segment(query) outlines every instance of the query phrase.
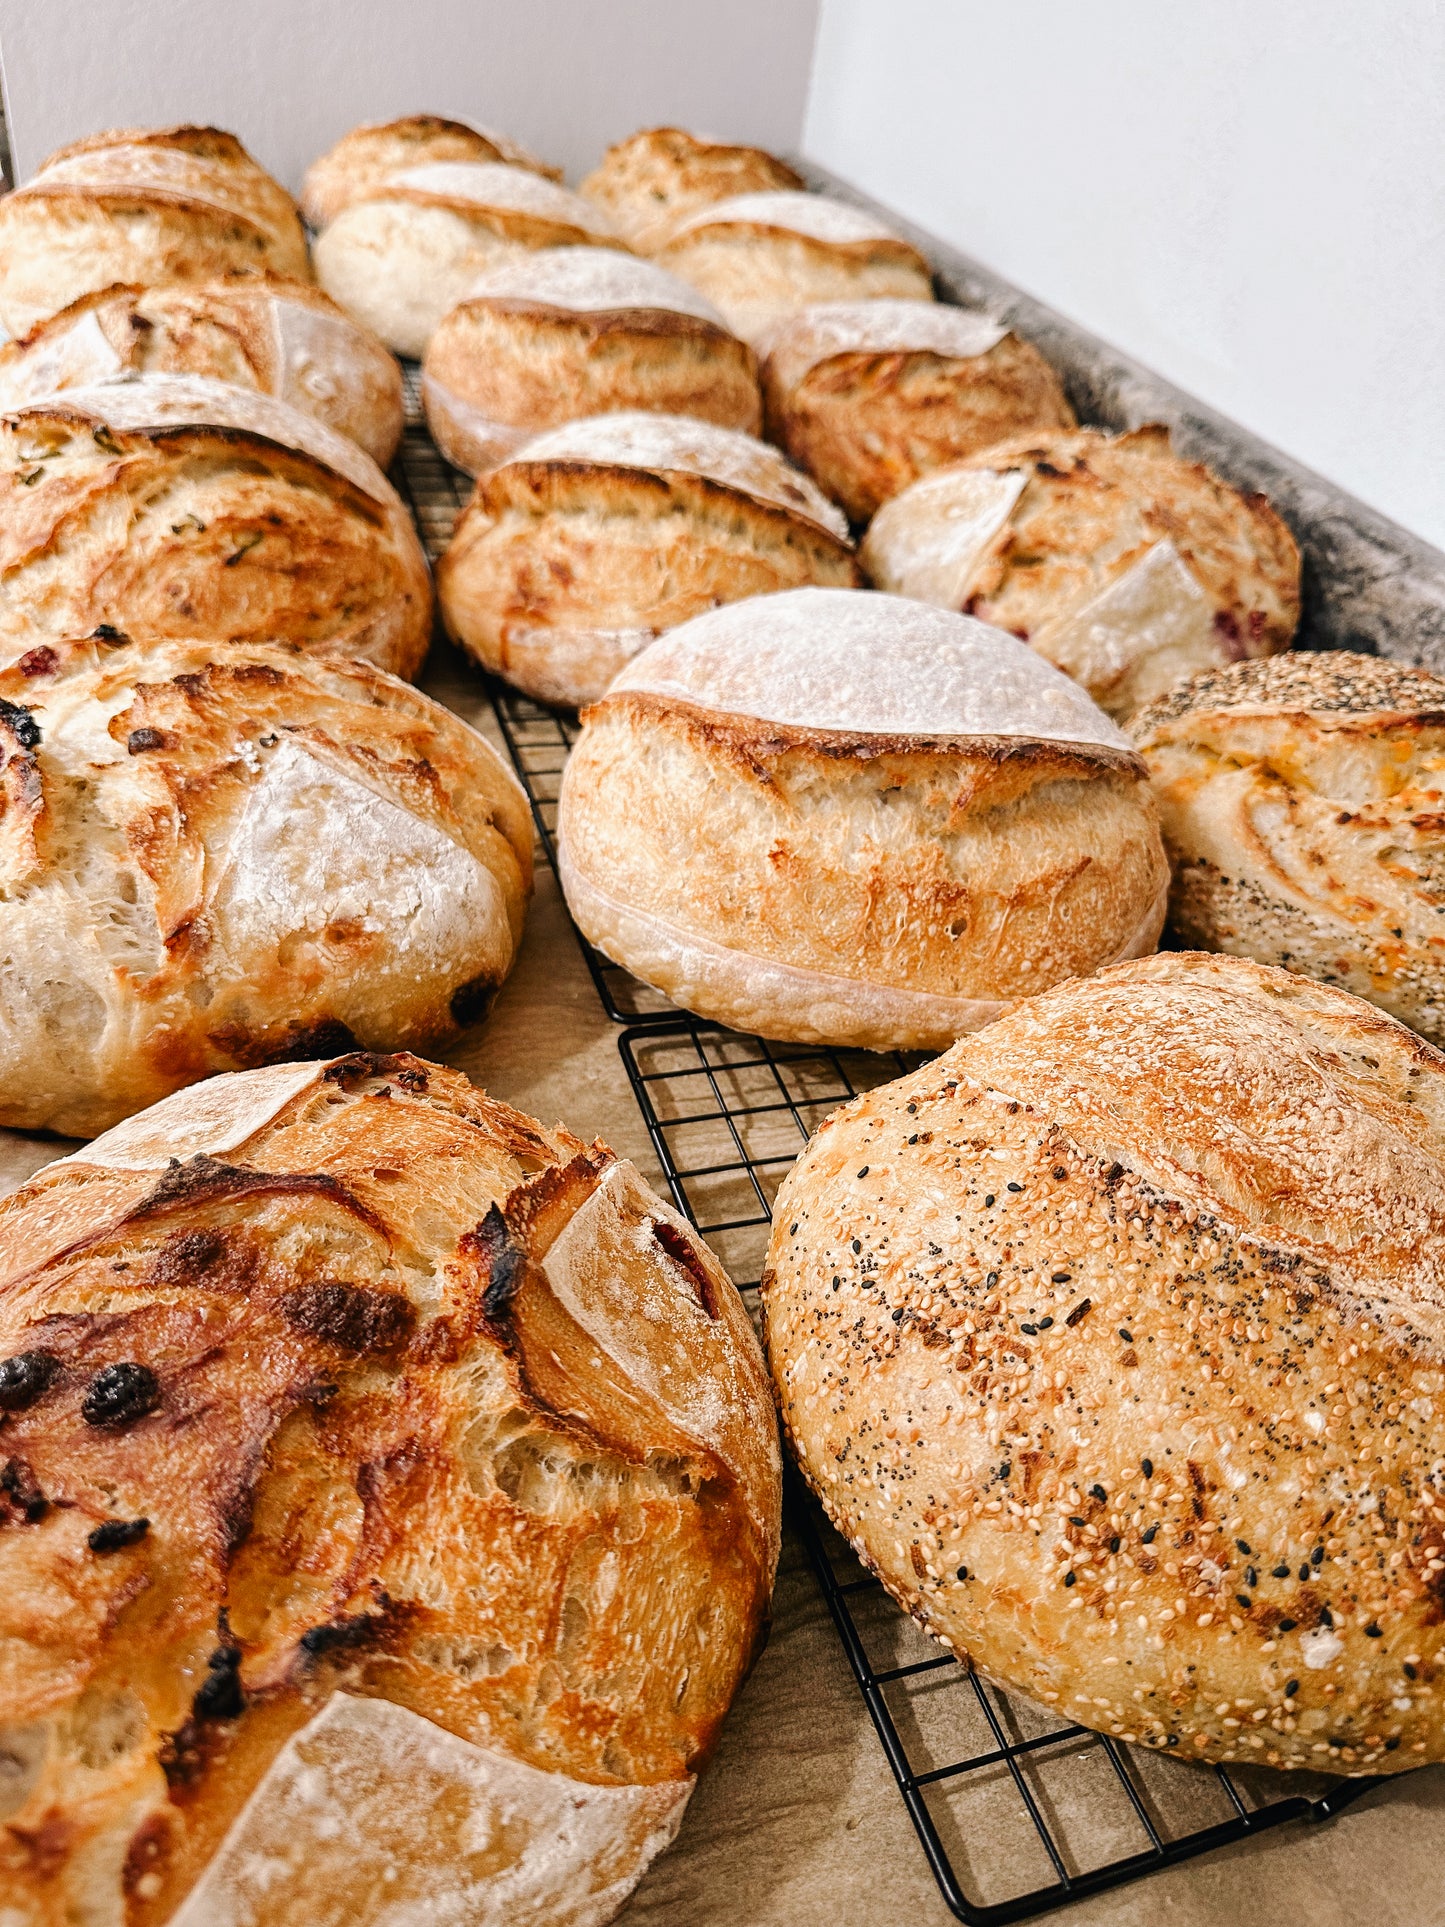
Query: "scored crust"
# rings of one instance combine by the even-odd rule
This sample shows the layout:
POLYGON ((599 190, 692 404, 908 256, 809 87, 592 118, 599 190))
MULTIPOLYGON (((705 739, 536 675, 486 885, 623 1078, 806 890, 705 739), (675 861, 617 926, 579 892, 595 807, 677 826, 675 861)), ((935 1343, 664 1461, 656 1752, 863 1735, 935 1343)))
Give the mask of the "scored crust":
POLYGON ((803 178, 784 161, 762 149, 712 141, 673 127, 644 129, 609 148, 598 167, 582 182, 580 191, 603 207, 635 248, 647 253, 662 240, 673 223, 702 207, 752 191, 803 189, 803 178))
POLYGON ((531 830, 521 788, 489 745, 439 705, 369 667, 305 655, 283 646, 89 643, 42 647, 0 676, 0 872, 6 899, 0 930, 0 1123, 86 1136, 206 1073, 311 1054, 320 1045, 441 1043, 483 1011, 514 960, 531 883, 531 830))
POLYGON ((59 641, 106 626, 142 636, 212 634, 219 640, 261 640, 276 635, 414 675, 429 645, 432 605, 429 571, 411 518, 384 475, 353 441, 269 396, 200 377, 148 375, 64 392, 0 416, 0 651, 11 661, 44 640, 59 641))
POLYGON ((1171 914, 1175 929, 1189 942, 1277 965, 1360 994, 1438 1043, 1445 1042, 1445 815, 1445 680, 1427 670, 1333 650, 1236 663, 1189 683, 1139 714, 1133 729, 1160 798, 1162 821, 1174 871, 1171 914))
POLYGON ((909 1612, 987 1676, 1020 1686, 1063 1718, 1191 1758, 1381 1773, 1442 1757, 1440 1698, 1445 1510, 1439 1411, 1445 1338, 1445 1058, 1355 998, 1232 958, 1163 954, 1034 998, 934 1063, 833 1113, 781 1189, 763 1293, 768 1350, 786 1424, 806 1475, 836 1524, 909 1612))
POLYGON ((368 193, 383 178, 412 166, 455 161, 508 163, 560 181, 561 171, 544 163, 504 135, 438 116, 419 114, 384 123, 362 125, 350 131, 311 164, 303 182, 301 208, 312 229, 322 230, 349 204, 368 193))
POLYGON ((132 1927, 230 1918, 265 1927, 312 1917, 315 1881, 328 1876, 354 1896, 357 1927, 376 1927, 424 1881, 430 1918, 515 1920, 526 1903, 582 1927, 608 1919, 671 1831, 763 1633, 778 1546, 780 1464, 764 1369, 741 1300, 695 1232, 606 1149, 541 1126, 419 1058, 357 1056, 226 1080, 171 1102, 144 1169, 144 1121, 85 1149, 0 1204, 0 1356, 44 1350, 53 1363, 29 1405, 7 1413, 7 1448, 35 1499, 0 1535, 0 1694, 23 1771, 10 1785, 0 1860, 10 1900, 125 1912, 132 1927), (81 1414, 124 1361, 132 1389, 103 1427, 81 1414), (143 1519, 146 1527, 101 1553, 90 1542, 99 1525, 143 1519), (187 1105, 206 1107, 216 1135, 187 1130, 187 1105), (268 1891, 255 1886, 257 1852, 269 1854, 268 1891), (44 1858, 26 1846, 49 1815, 44 1858))

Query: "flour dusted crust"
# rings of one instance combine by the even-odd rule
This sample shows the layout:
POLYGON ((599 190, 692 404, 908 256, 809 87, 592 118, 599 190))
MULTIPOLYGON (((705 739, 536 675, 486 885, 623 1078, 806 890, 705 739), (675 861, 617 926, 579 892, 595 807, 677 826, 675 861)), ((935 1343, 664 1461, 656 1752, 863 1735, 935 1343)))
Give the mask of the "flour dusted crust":
POLYGON ((577 245, 625 248, 626 244, 597 205, 527 168, 497 162, 438 160, 380 176, 345 206, 316 241, 316 276, 326 291, 398 353, 420 357, 437 325, 484 271, 521 250, 577 245))
POLYGON ((1170 911, 1176 929, 1191 943, 1286 968, 1365 997, 1438 1044, 1445 1041, 1445 935, 1439 928, 1445 891, 1445 680, 1424 670, 1347 652, 1302 653, 1231 665, 1198 677, 1140 714, 1132 727, 1155 784, 1174 875, 1170 911))
POLYGON ((933 297, 931 267, 918 251, 865 211, 807 192, 783 190, 742 194, 698 210, 676 222, 652 252, 666 266, 700 289, 722 312, 735 332, 761 350, 773 330, 796 312, 812 304, 892 298, 927 301, 933 297))
POLYGON ((5 1421, 12 1475, 0 1548, 0 1727, 11 1759, 0 1860, 7 1902, 29 1921, 67 1910, 146 1927, 280 1927, 304 1920, 548 1923, 602 1927, 671 1834, 763 1633, 778 1547, 780 1464, 766 1376, 741 1300, 697 1235, 606 1149, 545 1128, 418 1057, 356 1055, 223 1078, 188 1094, 96 1141, 0 1204, 0 1357, 43 1353, 50 1363, 5 1421), (82 1413, 123 1365, 131 1387, 98 1426, 82 1413))
POLYGON ((644 129, 608 149, 597 169, 582 182, 581 191, 602 205, 632 245, 645 253, 662 240, 677 221, 705 206, 749 192, 803 189, 805 182, 790 165, 763 149, 714 141, 674 127, 644 129))
POLYGON ((1198 672, 1232 660, 1265 656, 1287 648, 1299 617, 1299 550, 1285 525, 1261 496, 1235 492, 1206 468, 1174 454, 1167 429, 1153 424, 1118 437, 1093 429, 1013 440, 927 475, 880 507, 860 550, 869 575, 881 588, 965 609, 1022 637, 1086 687, 1109 713, 1122 717, 1198 672))
POLYGON ((688 416, 753 434, 762 424, 755 358, 702 296, 657 265, 608 248, 570 246, 511 255, 487 270, 443 319, 427 345, 423 366, 423 394, 432 434, 448 460, 474 474, 512 455, 529 437, 558 423, 607 411, 639 409, 688 416))
POLYGON ((1017 435, 1073 428, 1075 420, 1058 376, 1038 351, 984 315, 931 301, 877 300, 815 304, 780 322, 767 336, 763 378, 769 433, 844 506, 853 522, 865 522, 879 505, 925 473, 1017 435))
POLYGON ((212 277, 233 270, 270 270, 304 280, 311 278, 304 235, 293 201, 231 135, 209 128, 180 127, 157 130, 125 130, 94 136, 52 154, 29 182, 0 200, 0 324, 15 338, 78 298, 116 283, 155 284, 212 277))
POLYGON ((380 124, 368 124, 353 129, 313 162, 303 182, 301 209, 314 229, 324 229, 346 207, 372 190, 384 177, 414 166, 453 161, 507 163, 560 181, 561 171, 544 163, 504 135, 433 115, 419 114, 380 124))
POLYGON ((813 581, 849 587, 858 581, 845 521, 831 503, 776 450, 748 435, 695 419, 632 410, 569 422, 528 441, 513 457, 482 476, 437 567, 438 596, 449 632, 485 666, 546 702, 576 705, 601 695, 617 672, 660 633, 721 604, 813 581))
POLYGON ((905 1607, 986 1677, 1015 1684, 1067 1720, 1193 1759, 1372 1774, 1396 1771, 1445 1754, 1440 1596, 1445 1559, 1445 1301, 1445 1057, 1361 1001, 1299 978, 1227 957, 1163 953, 1035 998, 919 1071, 834 1112, 782 1186, 763 1289, 767 1345, 786 1427, 807 1478, 837 1525, 905 1607))
POLYGON ((379 469, 357 445, 316 418, 264 394, 199 376, 144 375, 65 391, 0 415, 0 659, 11 661, 42 643, 75 637, 105 625, 135 635, 212 636, 219 640, 262 640, 274 636, 339 654, 365 657, 406 676, 417 670, 429 644, 432 604, 427 564, 409 514, 379 469))
POLYGON ((211 1072, 307 1055, 320 1040, 380 1047, 440 1043, 483 1012, 515 957, 531 882, 529 821, 520 788, 488 744, 437 704, 373 669, 274 646, 88 643, 43 647, 0 676, 0 778, 8 802, 0 826, 0 1124, 86 1135, 211 1072))
POLYGON ((646 648, 589 710, 563 779, 558 826, 563 886, 578 926, 607 954, 699 1014, 768 1036, 865 1047, 938 1049, 1036 988, 1152 949, 1162 928, 1168 873, 1142 764, 1082 692, 1021 645, 966 619, 872 594, 813 589, 735 604, 676 629, 646 648))
POLYGON ((311 415, 359 444, 383 468, 389 465, 401 436, 403 409, 401 375, 392 356, 315 286, 269 274, 231 275, 152 288, 115 286, 82 297, 19 340, 0 345, 0 412, 64 389, 145 373, 206 377, 257 390, 311 415))

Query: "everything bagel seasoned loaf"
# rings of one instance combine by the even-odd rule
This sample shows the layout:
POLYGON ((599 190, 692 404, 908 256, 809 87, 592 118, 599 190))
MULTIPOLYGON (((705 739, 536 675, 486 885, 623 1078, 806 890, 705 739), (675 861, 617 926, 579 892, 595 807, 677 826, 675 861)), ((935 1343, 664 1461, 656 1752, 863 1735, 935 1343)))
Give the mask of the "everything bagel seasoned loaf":
POLYGON ((779 1457, 766 1376, 738 1294, 687 1224, 608 1151, 542 1126, 420 1058, 357 1055, 219 1078, 177 1095, 50 1168, 0 1205, 0 1746, 0 1884, 7 1924, 44 1927, 80 1920, 151 1927, 392 1927, 410 1921, 602 1927, 671 1836, 764 1632, 779 1537, 779 1457))
POLYGON ((766 150, 708 140, 672 126, 644 129, 609 148, 598 167, 581 184, 581 192, 601 205, 636 249, 648 253, 679 219, 719 201, 758 191, 802 190, 806 183, 792 167, 766 150))
POLYGON ((1140 713, 1130 727, 1156 787, 1173 875, 1169 915, 1185 941, 1289 969, 1364 996, 1440 1045, 1445 1037, 1445 679, 1423 669, 1344 651, 1321 651, 1232 664, 1194 680, 1140 713))
POLYGON ((507 136, 433 115, 419 114, 384 123, 362 125, 350 131, 311 164, 302 185, 301 208, 308 222, 318 230, 329 224, 344 208, 367 193, 384 177, 410 167, 455 161, 511 164, 559 181, 562 172, 542 162, 507 136))
POLYGON ((29 182, 0 199, 0 325, 17 338, 79 297, 117 283, 148 285, 210 277, 235 270, 267 270, 304 280, 311 279, 305 237, 295 205, 282 187, 253 160, 235 136, 212 128, 183 126, 153 130, 121 130, 94 135, 52 153, 29 182))
POLYGON ((1017 1685, 1067 1719, 1189 1758, 1380 1774, 1445 1757, 1445 1057, 1364 1002, 1279 971, 1227 957, 1163 953, 1035 997, 922 1069, 833 1113, 781 1187, 763 1292, 767 1345, 786 1426, 807 1476, 835 1522, 908 1611, 987 1676, 1017 1685))
POLYGON ((490 745, 443 707, 367 665, 315 657, 282 645, 92 642, 38 647, 0 676, 0 1126, 88 1135, 203 1075, 341 1048, 440 1044, 483 1013, 515 957, 531 883, 531 826, 521 789, 490 745))
POLYGON ((142 375, 29 402, 0 417, 0 661, 13 661, 42 642, 66 640, 106 626, 134 635, 249 641, 276 637, 338 655, 365 657, 401 675, 414 675, 429 647, 432 611, 430 574, 410 515, 381 471, 355 444, 317 420, 268 396, 202 377, 142 375))

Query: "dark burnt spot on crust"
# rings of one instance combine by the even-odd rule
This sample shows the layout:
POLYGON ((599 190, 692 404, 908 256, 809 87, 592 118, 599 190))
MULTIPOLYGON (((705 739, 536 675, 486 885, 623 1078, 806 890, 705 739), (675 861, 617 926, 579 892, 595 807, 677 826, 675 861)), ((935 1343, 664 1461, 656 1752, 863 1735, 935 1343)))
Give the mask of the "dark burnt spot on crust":
POLYGON ((273 1065, 334 1057, 355 1051, 358 1040, 348 1026, 333 1016, 305 1020, 296 1020, 278 1029, 256 1033, 237 1025, 224 1025, 208 1035, 208 1041, 220 1052, 229 1057, 242 1069, 256 1069, 273 1065))
POLYGON ((20 674, 28 679, 52 675, 59 665, 58 653, 48 645, 41 645, 28 651, 18 659, 16 667, 20 674))
POLYGON ((86 1425, 97 1428, 119 1428, 132 1424, 152 1413, 161 1402, 161 1387, 155 1373, 142 1363, 126 1360, 104 1366, 92 1379, 82 1402, 81 1415, 86 1425))
POLYGON ((386 1613, 374 1614, 358 1614, 309 1628, 299 1639, 299 1650, 306 1660, 314 1660, 324 1654, 340 1650, 352 1650, 374 1643, 386 1625, 386 1613))
POLYGON ((390 1235, 384 1221, 349 1190, 342 1181, 325 1172, 287 1174, 225 1164, 201 1153, 184 1163, 173 1159, 154 1187, 127 1215, 132 1222, 180 1207, 253 1195, 307 1194, 325 1197, 368 1226, 390 1244, 390 1235))
POLYGON ((59 1368, 59 1362, 53 1354, 40 1348, 13 1355, 0 1362, 0 1411, 21 1411, 27 1409, 41 1398, 52 1383, 59 1368))
POLYGON ((0 1470, 0 1496, 4 1499, 5 1512, 13 1517, 17 1516, 27 1524, 36 1524, 45 1517, 51 1506, 41 1488, 29 1463, 20 1457, 10 1457, 0 1470))
POLYGON ((674 1226, 663 1220, 651 1220, 651 1232, 655 1241, 670 1260, 685 1274, 692 1286, 698 1302, 709 1319, 715 1322, 720 1315, 714 1283, 703 1261, 689 1239, 674 1226))
POLYGON ((493 1202, 481 1223, 460 1240, 460 1251, 478 1259, 487 1277, 482 1298, 483 1316, 494 1323, 504 1318, 525 1274, 526 1254, 512 1242, 508 1226, 498 1206, 493 1202))
POLYGON ((0 725, 7 729, 19 748, 26 751, 33 751, 41 744, 41 729, 31 710, 0 697, 0 725))
POLYGON ((171 740, 167 732, 152 726, 144 726, 132 730, 127 734, 126 745, 128 754, 134 756, 155 750, 171 747, 171 740))
POLYGON ((198 1721, 237 1719, 244 1710, 246 1702, 240 1676, 241 1653, 235 1645, 227 1643, 214 1648, 207 1661, 207 1677, 193 1697, 192 1716, 198 1721))
POLYGON ((91 1552, 101 1557, 129 1547, 144 1539, 149 1531, 150 1521, 146 1516, 128 1520, 107 1520, 89 1532, 87 1544, 91 1552))
POLYGON ((292 1327, 352 1353, 361 1354, 391 1349, 407 1337, 415 1321, 414 1309, 404 1296, 334 1280, 298 1286, 281 1294, 280 1307, 292 1327))
POLYGON ((217 1228, 204 1228, 193 1231, 176 1233, 167 1238, 149 1265, 147 1273, 148 1282, 160 1286, 193 1284, 203 1279, 208 1283, 218 1282, 221 1273, 233 1273, 239 1268, 246 1277, 252 1270, 252 1253, 238 1250, 236 1241, 217 1228), (238 1257, 244 1261, 238 1268, 235 1261, 238 1257))
POLYGON ((464 1028, 479 1022, 487 1015, 498 990, 497 980, 489 976, 478 976, 461 985, 453 994, 450 1003, 452 1017, 458 1026, 464 1028))

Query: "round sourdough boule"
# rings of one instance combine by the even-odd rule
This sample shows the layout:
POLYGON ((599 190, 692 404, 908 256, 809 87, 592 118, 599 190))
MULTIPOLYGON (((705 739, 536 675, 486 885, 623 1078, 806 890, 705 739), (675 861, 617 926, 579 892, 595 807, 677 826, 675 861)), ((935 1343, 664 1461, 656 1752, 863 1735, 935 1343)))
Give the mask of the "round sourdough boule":
POLYGON ((1237 658, 1268 655, 1288 648, 1299 616, 1300 557, 1291 533, 1263 497, 1234 491, 1203 465, 1176 456, 1166 427, 1150 425, 1118 437, 1090 428, 1009 442, 924 477, 879 508, 860 550, 868 575, 881 588, 970 612, 1017 635, 1082 684, 1109 713, 1120 718, 1197 672, 1237 658))
POLYGON ((510 460, 482 476, 437 567, 438 599, 448 631, 480 664, 545 702, 575 705, 600 697, 619 670, 660 633, 722 603, 810 583, 849 587, 859 581, 845 522, 833 505, 775 449, 741 433, 683 417, 633 412, 572 421, 523 445, 510 460))
POLYGON ((1058 375, 1038 350, 985 315, 932 301, 876 300, 815 304, 779 324, 769 335, 763 377, 768 433, 842 505, 854 523, 865 522, 883 501, 931 470, 1026 432, 1034 435, 1073 428, 1076 422, 1058 375))
POLYGON ((315 418, 263 394, 201 377, 150 375, 64 391, 0 415, 0 662, 11 662, 38 644, 110 627, 130 634, 246 641, 275 637, 337 655, 365 657, 403 676, 415 674, 429 647, 432 615, 431 576, 411 516, 383 474, 356 445, 315 418))
POLYGON ((638 409, 687 416, 756 435, 762 424, 756 358, 698 293, 655 264, 608 249, 574 246, 534 251, 504 259, 481 276, 442 320, 425 349, 422 389, 429 428, 446 459, 474 475, 511 455, 529 437, 565 421, 606 412, 638 409))
POLYGON ((1137 715, 1130 727, 1154 783, 1172 872, 1171 925, 1187 943, 1284 967, 1365 997, 1440 1045, 1445 1035, 1445 679, 1422 669, 1348 652, 1327 651, 1237 663, 1195 679, 1137 715))
POLYGON ((307 221, 316 230, 325 228, 345 207, 371 190, 381 179, 409 167, 445 162, 502 162, 560 181, 561 171, 544 163, 506 136, 433 115, 419 114, 383 123, 357 126, 311 163, 304 178, 300 206, 307 221))
POLYGON ((780 1462, 766 1372, 738 1293, 692 1229, 606 1148, 542 1126, 419 1057, 357 1055, 219 1078, 179 1094, 55 1165, 0 1204, 0 1378, 7 1408, 0 1550, 0 1735, 6 1751, 0 1865, 12 1919, 126 1921, 129 1927, 524 1921, 602 1927, 671 1837, 764 1633, 779 1544, 780 1462))
POLYGON ((234 135, 210 128, 185 126, 154 130, 119 130, 93 136, 56 151, 28 182, 0 199, 0 326, 16 338, 81 296, 118 283, 147 285, 212 277, 234 270, 269 270, 303 280, 311 279, 305 237, 295 205, 282 187, 254 161, 234 135))
POLYGON ((158 287, 114 286, 83 296, 22 339, 0 345, 0 412, 64 389, 139 374, 199 375, 260 391, 312 416, 356 442, 384 469, 391 463, 401 436, 404 412, 401 373, 390 353, 315 286, 271 274, 236 274, 158 287))
POLYGON ((273 646, 174 641, 146 644, 94 641, 36 648, 0 677, 0 1125, 87 1136, 198 1077, 332 1048, 438 1046, 483 1014, 516 956, 532 881, 529 812, 517 781, 485 740, 440 705, 369 666, 273 646))
POLYGON ((787 1433, 830 1517, 905 1608, 987 1677, 1019 1686, 1061 1718, 1193 1759, 1380 1774, 1445 1757, 1445 1425, 1445 1057, 1357 998, 1225 956, 1160 954, 1034 998, 929 1065, 834 1112, 782 1185, 762 1291, 767 1345, 787 1433))
POLYGON ((700 209, 674 223, 652 252, 662 264, 692 284, 713 302, 736 334, 760 349, 769 330, 801 308, 820 302, 897 298, 929 301, 933 295, 931 270, 925 257, 871 215, 850 205, 803 191, 745 193, 700 209))
POLYGON ((805 181, 790 165, 763 149, 712 141, 673 127, 644 129, 610 147, 597 168, 581 184, 581 192, 601 205, 633 246, 647 253, 679 219, 716 202, 752 192, 804 189, 805 181))
POLYGON ((559 806, 560 877, 574 918, 593 944, 688 1010, 767 1037, 870 1048, 940 1049, 1030 991, 1154 948, 1163 921, 1168 873, 1143 763, 1079 688, 1011 638, 963 617, 871 593, 812 589, 734 604, 672 631, 637 657, 588 711, 564 775, 559 806))
POLYGON ((408 167, 378 179, 345 206, 315 242, 317 281, 346 309, 398 353, 419 358, 440 321, 485 270, 499 260, 524 249, 584 244, 626 249, 601 208, 536 173, 508 164, 453 161, 408 167))

